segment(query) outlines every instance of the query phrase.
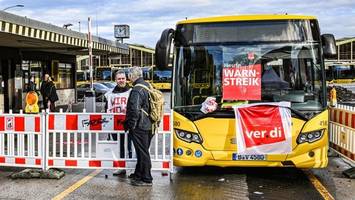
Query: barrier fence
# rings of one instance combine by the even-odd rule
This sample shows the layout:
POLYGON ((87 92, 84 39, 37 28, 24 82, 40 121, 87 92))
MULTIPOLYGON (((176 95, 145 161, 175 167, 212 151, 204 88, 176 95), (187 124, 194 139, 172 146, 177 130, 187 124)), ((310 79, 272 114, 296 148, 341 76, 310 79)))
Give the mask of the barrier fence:
MULTIPOLYGON (((113 169, 134 169, 136 162, 136 154, 128 133, 125 133, 123 127, 124 115, 109 113, 49 113, 43 112, 40 114, 0 114, 0 166, 32 167, 46 170, 50 168, 113 169)), ((173 168, 172 159, 173 154, 172 129, 171 113, 165 113, 160 124, 158 132, 153 136, 150 149, 152 165, 152 170, 171 172, 173 168)))
POLYGON ((330 121, 329 125, 330 141, 330 146, 341 155, 354 163, 355 163, 355 107, 347 106, 338 104, 336 107, 330 109, 330 121))

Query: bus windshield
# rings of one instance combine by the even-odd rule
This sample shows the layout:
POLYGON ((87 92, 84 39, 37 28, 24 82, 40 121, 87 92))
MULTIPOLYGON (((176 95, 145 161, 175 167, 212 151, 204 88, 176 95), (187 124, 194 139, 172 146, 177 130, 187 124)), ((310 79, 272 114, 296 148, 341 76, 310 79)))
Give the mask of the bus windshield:
POLYGON ((261 64, 261 101, 254 100, 249 103, 262 102, 272 102, 287 101, 291 102, 292 108, 301 111, 319 111, 324 109, 325 103, 323 91, 323 74, 320 55, 320 44, 316 42, 277 42, 279 43, 228 44, 218 43, 202 45, 198 44, 185 47, 184 46, 176 47, 175 69, 176 79, 174 82, 174 103, 176 108, 181 107, 187 107, 199 109, 196 105, 200 105, 207 97, 212 96, 216 97, 218 102, 222 102, 223 87, 222 82, 222 72, 223 68, 231 65, 247 66, 261 64))
POLYGON ((76 72, 77 80, 78 81, 86 81, 87 79, 84 71, 78 71, 76 72))
POLYGON ((172 71, 170 70, 158 70, 154 69, 153 81, 156 82, 171 82, 172 76, 172 71))
POLYGON ((111 81, 112 74, 111 69, 110 67, 101 67, 103 68, 97 67, 96 70, 96 75, 95 77, 97 81, 111 81))
POLYGON ((332 81, 330 80, 337 79, 353 79, 354 76, 355 78, 355 66, 351 65, 350 66, 338 65, 332 65, 334 66, 329 66, 326 70, 326 74, 327 80, 332 81))

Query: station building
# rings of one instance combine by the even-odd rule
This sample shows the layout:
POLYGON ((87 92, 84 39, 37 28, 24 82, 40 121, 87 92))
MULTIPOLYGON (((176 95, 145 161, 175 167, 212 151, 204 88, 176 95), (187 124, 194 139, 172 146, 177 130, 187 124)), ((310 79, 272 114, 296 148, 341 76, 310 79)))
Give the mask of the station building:
POLYGON ((329 81, 333 81, 335 83, 355 83, 355 38, 343 38, 336 40, 337 56, 332 59, 328 59, 325 63, 327 80, 329 81))
MULTIPOLYGON (((31 77, 34 77, 37 90, 39 90, 44 73, 49 73, 54 80, 58 92, 59 100, 55 105, 66 105, 70 102, 74 102, 76 94, 76 72, 78 69, 77 58, 84 55, 88 55, 88 38, 87 34, 82 33, 70 30, 46 23, 1 11, 0 12, 0 110, 7 112, 10 108, 16 112, 24 108, 25 104, 24 98, 27 91, 28 85, 31 77)), ((129 55, 129 49, 128 45, 117 43, 117 42, 93 36, 93 54, 105 58, 115 57, 122 58, 123 55, 129 55)))

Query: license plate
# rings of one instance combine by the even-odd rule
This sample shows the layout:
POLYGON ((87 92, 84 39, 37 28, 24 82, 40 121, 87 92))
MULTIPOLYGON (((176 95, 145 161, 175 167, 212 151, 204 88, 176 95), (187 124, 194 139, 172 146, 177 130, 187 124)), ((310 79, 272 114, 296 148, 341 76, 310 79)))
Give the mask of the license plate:
POLYGON ((233 153, 232 159, 235 160, 266 160, 266 155, 245 155, 233 153))

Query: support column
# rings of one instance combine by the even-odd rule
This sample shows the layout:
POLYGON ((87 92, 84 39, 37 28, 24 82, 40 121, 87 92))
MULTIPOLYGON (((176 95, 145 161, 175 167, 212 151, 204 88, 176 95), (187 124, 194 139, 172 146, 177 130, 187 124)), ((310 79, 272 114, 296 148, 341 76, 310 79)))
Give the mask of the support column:
POLYGON ((352 64, 353 60, 353 42, 350 43, 351 47, 350 52, 351 53, 350 57, 350 61, 352 64))
POLYGON ((141 67, 145 66, 143 64, 143 51, 141 49, 141 55, 140 53, 141 61, 141 67))

